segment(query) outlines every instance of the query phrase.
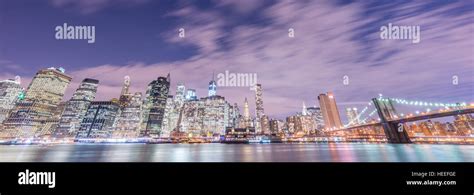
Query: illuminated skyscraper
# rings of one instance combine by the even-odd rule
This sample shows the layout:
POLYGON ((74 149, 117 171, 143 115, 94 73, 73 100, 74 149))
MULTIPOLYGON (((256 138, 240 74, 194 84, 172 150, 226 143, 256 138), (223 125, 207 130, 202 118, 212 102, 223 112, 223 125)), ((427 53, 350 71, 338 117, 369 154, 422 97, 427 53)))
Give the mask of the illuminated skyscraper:
POLYGON ((59 120, 61 117, 65 109, 67 102, 61 101, 57 107, 53 112, 52 114, 52 118, 54 118, 59 120))
POLYGON ((99 82, 99 81, 94 79, 86 78, 81 83, 78 88, 75 92, 72 97, 66 104, 57 128, 55 132, 55 137, 74 137, 79 129, 82 120, 87 111, 89 105, 95 98, 99 82))
POLYGON ((171 133, 177 126, 178 119, 180 112, 181 109, 179 105, 180 105, 180 100, 176 100, 176 96, 169 95, 167 99, 165 111, 161 136, 164 137, 168 137, 172 134, 171 133))
POLYGON ((144 104, 143 119, 143 125, 140 134, 141 137, 156 137, 160 136, 162 128, 166 105, 167 100, 169 92, 170 84, 170 74, 166 77, 160 77, 156 80, 152 81, 148 86, 148 87, 144 104))
POLYGON ((249 111, 249 107, 248 103, 247 98, 245 98, 244 107, 244 127, 247 128, 245 127, 249 127, 253 126, 251 124, 251 120, 249 111))
POLYGON ((255 122, 256 132, 259 133, 269 133, 269 125, 268 123, 264 124, 262 124, 262 117, 266 116, 265 115, 264 112, 262 94, 262 88, 261 84, 256 84, 255 93, 256 111, 256 124, 255 122))
POLYGON ((214 73, 212 79, 209 83, 208 91, 208 95, 209 97, 214 96, 216 95, 217 85, 215 80, 214 79, 214 73))
POLYGON ((270 118, 269 120, 268 116, 264 115, 261 118, 260 122, 261 126, 261 129, 263 134, 267 134, 267 135, 271 133, 270 130, 270 118))
POLYGON ((63 68, 57 68, 51 67, 51 68, 40 70, 35 76, 27 89, 25 97, 25 101, 39 102, 49 106, 56 107, 60 103, 64 95, 66 89, 72 79, 69 75, 66 75, 63 68))
POLYGON ((231 112, 230 113, 231 106, 225 99, 225 98, 221 96, 216 95, 209 97, 199 99, 202 103, 202 107, 203 108, 199 109, 204 111, 202 117, 203 125, 201 134, 217 134, 224 135, 226 127, 231 127, 232 123, 231 112))
POLYGON ((138 92, 132 96, 129 102, 126 106, 121 109, 120 115, 116 121, 115 129, 113 132, 113 138, 131 138, 138 137, 141 125, 142 119, 142 93, 138 92))
MULTIPOLYGON (((179 125, 179 131, 187 133, 191 133, 195 132, 196 134, 200 134, 203 126, 204 106, 204 102, 199 100, 195 100, 193 101, 186 101, 186 102, 183 107, 182 118, 182 119, 179 125)), ((178 123, 177 126, 178 128, 178 123)))
POLYGON ((321 111, 322 110, 318 107, 314 106, 315 107, 310 107, 306 108, 307 115, 310 115, 313 119, 315 121, 316 129, 318 130, 322 130, 324 127, 324 122, 323 117, 321 111))
POLYGON ((125 76, 124 79, 124 84, 121 91, 121 95, 124 95, 129 94, 129 91, 131 80, 129 76, 125 76))
POLYGON ((353 107, 355 108, 346 108, 346 115, 348 120, 348 124, 351 126, 352 125, 356 125, 360 124, 360 121, 358 117, 357 117, 358 115, 357 108, 353 107))
POLYGON ((188 89, 186 92, 186 100, 197 100, 197 97, 195 89, 188 89))
POLYGON ((116 119, 118 116, 120 107, 118 103, 110 101, 95 101, 97 102, 92 102, 89 106, 87 111, 82 121, 78 132, 76 138, 110 138, 115 128, 114 126, 116 119))
POLYGON ((285 128, 286 132, 284 133, 290 134, 294 134, 296 133, 296 129, 297 117, 296 115, 292 116, 288 116, 286 119, 286 123, 285 121, 286 126, 285 128))
POLYGON ((270 124, 270 128, 271 134, 276 135, 274 134, 282 133, 283 131, 283 130, 285 123, 283 121, 275 119, 271 119, 269 123, 270 124))
POLYGON ((53 68, 44 69, 39 71, 32 80, 26 92, 24 100, 18 102, 15 107, 10 113, 9 117, 4 122, 4 129, 9 132, 12 137, 33 137, 38 130, 42 128, 46 120, 51 120, 52 115, 60 103, 64 95, 66 89, 72 78, 65 74, 64 68, 53 68))
POLYGON ((183 83, 178 83, 175 96, 174 97, 175 102, 181 105, 183 104, 186 98, 186 93, 185 95, 186 91, 185 86, 183 83))
POLYGON ((133 96, 134 96, 133 94, 129 92, 130 84, 131 84, 131 80, 129 76, 125 76, 123 85, 119 99, 120 106, 122 107, 122 108, 127 106, 130 102, 133 96))
POLYGON ((325 94, 320 94, 318 97, 319 102, 325 125, 325 128, 329 129, 334 128, 338 128, 342 127, 342 125, 338 109, 336 103, 335 98, 331 91, 325 94))
POLYGON ((181 112, 186 101, 187 100, 186 95, 186 91, 185 87, 183 83, 178 83, 176 90, 176 93, 174 97, 170 95, 167 100, 165 111, 165 114, 163 122, 162 136, 165 137, 170 137, 172 133, 173 130, 177 130, 178 122, 181 112))
POLYGON ((24 89, 21 87, 20 78, 18 75, 14 80, 12 79, 11 79, 0 81, 0 124, 5 120, 8 115, 9 111, 14 108, 15 103, 23 98, 22 96, 23 96, 24 89))
POLYGON ((312 116, 307 113, 303 115, 299 113, 296 115, 290 116, 286 118, 287 125, 288 129, 288 133, 300 136, 306 135, 315 131, 317 127, 316 122, 312 116))
POLYGON ((232 116, 231 105, 224 99, 226 98, 216 95, 214 96, 202 98, 196 101, 186 101, 183 107, 182 118, 180 125, 180 131, 187 133, 189 135, 195 136, 212 135, 217 134, 224 135, 226 127, 232 127, 232 116))
POLYGON ((233 110, 232 113, 233 127, 236 128, 245 128, 240 126, 242 117, 240 113, 240 110, 237 104, 238 103, 234 103, 233 108, 232 106, 233 110))

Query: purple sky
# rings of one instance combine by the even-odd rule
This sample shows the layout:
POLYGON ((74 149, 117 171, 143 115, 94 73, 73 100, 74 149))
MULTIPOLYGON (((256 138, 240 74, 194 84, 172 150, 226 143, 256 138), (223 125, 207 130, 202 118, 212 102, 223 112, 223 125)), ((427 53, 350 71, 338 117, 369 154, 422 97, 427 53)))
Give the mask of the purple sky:
MULTIPOLYGON (((0 79, 12 78, 16 75, 21 75, 25 88, 38 69, 54 66, 64 66, 73 79, 64 98, 69 99, 81 80, 87 77, 99 79, 101 83, 98 93, 98 100, 110 99, 119 95, 124 75, 130 75, 132 82, 132 91, 144 91, 150 81, 171 72, 172 95, 178 82, 184 82, 186 87, 195 88, 199 97, 207 95, 207 85, 213 72, 258 73, 258 82, 262 84, 265 112, 272 117, 280 117, 299 112, 303 101, 309 106, 315 105, 319 93, 333 91, 341 111, 346 106, 362 108, 370 99, 381 93, 387 97, 397 97, 416 100, 444 102, 474 101, 474 60, 473 1, 413 2, 384 3, 365 1, 354 2, 338 1, 272 1, 230 0, 198 1, 191 3, 184 1, 110 0, 79 0, 21 1, 0 2, 0 79), (83 40, 63 41, 54 39, 54 27, 65 22, 75 25, 96 25, 96 43, 90 44, 83 40), (419 25, 421 29, 421 42, 415 45, 408 40, 380 40, 380 27, 389 23, 400 25, 419 25), (186 29, 186 39, 179 38, 176 31, 182 27, 186 29), (288 38, 288 28, 295 29, 295 38, 288 38), (452 85, 452 78, 455 74, 459 77, 459 85, 452 85), (349 76, 350 85, 343 85, 343 75, 349 76)), ((241 107, 246 96, 254 109, 254 93, 247 88, 219 87, 218 94, 226 97, 232 104, 236 101, 241 107)))

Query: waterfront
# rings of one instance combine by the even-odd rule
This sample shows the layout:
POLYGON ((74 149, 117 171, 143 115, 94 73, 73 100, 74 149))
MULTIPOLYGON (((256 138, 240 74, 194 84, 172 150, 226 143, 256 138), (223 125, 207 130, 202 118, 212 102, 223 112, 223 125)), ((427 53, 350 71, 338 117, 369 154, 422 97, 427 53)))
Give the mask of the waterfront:
POLYGON ((362 144, 358 143, 284 144, 217 144, 70 144, 46 146, 36 145, 0 145, 0 162, 474 162, 474 145, 449 145, 427 144, 362 144))

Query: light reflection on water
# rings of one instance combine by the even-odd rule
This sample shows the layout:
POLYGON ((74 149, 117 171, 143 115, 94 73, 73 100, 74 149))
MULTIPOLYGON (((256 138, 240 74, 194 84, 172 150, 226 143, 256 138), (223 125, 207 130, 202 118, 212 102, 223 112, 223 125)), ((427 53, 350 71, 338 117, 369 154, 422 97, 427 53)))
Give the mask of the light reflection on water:
POLYGON ((158 144, 154 145, 140 144, 107 144, 103 145, 85 144, 47 146, 25 145, 0 146, 0 162, 7 162, 474 162, 474 145, 445 145, 413 144, 363 144, 341 143, 331 143, 327 144, 158 144))

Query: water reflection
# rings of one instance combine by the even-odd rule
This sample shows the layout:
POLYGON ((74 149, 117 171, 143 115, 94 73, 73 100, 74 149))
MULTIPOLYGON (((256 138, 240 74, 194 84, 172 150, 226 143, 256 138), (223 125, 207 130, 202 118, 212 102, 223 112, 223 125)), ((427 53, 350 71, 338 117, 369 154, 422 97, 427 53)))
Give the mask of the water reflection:
POLYGON ((42 146, 0 146, 0 162, 7 162, 474 162, 474 145, 464 145, 396 144, 360 144, 338 143, 330 143, 328 144, 257 144, 253 145, 245 144, 240 145, 230 144, 159 144, 155 145, 139 144, 119 144, 99 145, 89 144, 42 146))

